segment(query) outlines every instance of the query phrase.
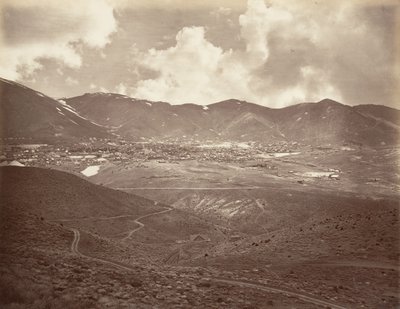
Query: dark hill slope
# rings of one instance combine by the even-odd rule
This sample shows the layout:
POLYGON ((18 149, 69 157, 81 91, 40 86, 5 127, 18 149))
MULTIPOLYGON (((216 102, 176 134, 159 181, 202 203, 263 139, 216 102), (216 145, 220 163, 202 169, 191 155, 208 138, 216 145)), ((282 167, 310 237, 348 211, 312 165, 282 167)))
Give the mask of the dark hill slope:
POLYGON ((380 105, 374 105, 360 105, 353 107, 356 111, 365 116, 373 119, 377 121, 384 121, 387 125, 392 126, 398 129, 400 126, 400 110, 380 105))
POLYGON ((0 108, 1 124, 0 137, 7 138, 22 138, 33 139, 39 141, 53 141, 59 139, 63 140, 72 138, 93 137, 105 137, 109 136, 105 129, 80 116, 70 107, 41 93, 17 83, 4 79, 0 79, 0 108))
MULTIPOLYGON (((142 252, 144 244, 134 243, 131 247, 80 229, 80 237, 78 245, 79 255, 71 251, 74 235, 67 223, 51 222, 47 217, 68 215, 74 210, 76 216, 109 214, 113 211, 127 211, 130 203, 132 213, 149 210, 150 201, 120 192, 106 189, 88 183, 74 176, 55 171, 31 168, 1 167, 0 172, 0 307, 5 309, 18 308, 128 308, 134 304, 136 308, 158 307, 163 308, 174 308, 182 301, 174 302, 170 292, 179 290, 182 286, 194 286, 200 281, 199 277, 180 276, 174 271, 163 271, 142 252), (122 269, 115 267, 123 262, 126 268, 122 269), (114 262, 114 267, 104 262, 114 262), (101 201, 106 198, 106 203, 101 201)), ((190 289, 183 292, 185 298, 193 299, 200 304, 197 308, 209 308, 220 297, 226 297, 220 293, 215 295, 212 289, 207 289, 208 297, 204 300, 204 295, 190 289)), ((263 301, 261 295, 258 301, 263 301)))
POLYGON ((273 109, 255 104, 232 99, 205 106, 201 106, 193 104, 173 105, 161 102, 151 102, 114 94, 94 93, 72 98, 65 100, 87 118, 103 125, 113 126, 116 132, 126 137, 138 139, 143 138, 191 138, 197 140, 202 140, 206 139, 218 141, 224 140, 273 142, 278 141, 294 141, 316 145, 326 144, 339 145, 347 143, 351 143, 375 146, 397 143, 399 134, 397 115, 400 111, 390 113, 390 109, 384 106, 366 107, 362 106, 352 107, 327 99, 314 103, 303 103, 280 109, 273 109))
MULTIPOLYGON (((48 169, 25 167, 0 167, 0 195, 8 202, 4 203, 15 205, 48 221, 54 221, 80 230, 98 234, 104 237, 110 237, 116 240, 122 239, 132 230, 139 226, 133 220, 144 215, 159 212, 165 210, 166 205, 158 204, 145 198, 93 184, 77 176, 63 172, 48 169)), ((141 239, 145 242, 161 242, 187 239, 192 234, 213 232, 215 227, 194 215, 178 210, 173 210, 169 212, 144 221, 149 223, 139 234, 131 239, 141 239)))
POLYGON ((111 137, 110 131, 132 140, 153 139, 181 139, 221 141, 257 141, 266 143, 280 141, 298 142, 315 145, 340 145, 350 143, 371 146, 390 145, 398 143, 400 126, 400 110, 377 105, 363 105, 352 107, 327 99, 314 103, 303 103, 279 109, 273 109, 255 104, 232 99, 205 106, 193 104, 173 105, 163 102, 154 102, 132 98, 123 95, 108 93, 94 93, 57 101, 43 94, 11 81, 0 79, 0 92, 1 138, 24 138, 40 141, 51 142, 92 137, 111 137))
POLYGON ((63 172, 47 169, 26 167, 22 168, 10 167, 1 167, 0 170, 1 195, 10 199, 9 201, 24 208, 25 210, 39 215, 47 220, 58 219, 80 218, 93 217, 105 217, 125 214, 140 215, 163 209, 163 208, 154 206, 154 202, 137 196, 95 185, 74 175, 63 172))
MULTIPOLYGON (((396 143, 399 135, 399 129, 387 124, 387 122, 378 120, 359 112, 357 108, 344 105, 328 99, 315 103, 304 103, 277 110, 276 120, 280 125, 282 131, 288 139, 307 142, 313 144, 324 144, 357 143, 369 145, 390 144, 396 143)), ((378 114, 387 107, 380 106, 373 112, 378 114)))
POLYGON ((112 128, 119 134, 129 137, 142 138, 161 137, 181 137, 186 134, 195 134, 197 129, 196 123, 191 122, 193 118, 198 115, 201 110, 201 106, 192 106, 188 105, 179 110, 167 103, 161 102, 151 102, 144 100, 139 100, 116 94, 94 93, 64 100, 77 110, 84 116, 95 121, 95 122, 112 128), (185 117, 179 115, 181 109, 185 117))

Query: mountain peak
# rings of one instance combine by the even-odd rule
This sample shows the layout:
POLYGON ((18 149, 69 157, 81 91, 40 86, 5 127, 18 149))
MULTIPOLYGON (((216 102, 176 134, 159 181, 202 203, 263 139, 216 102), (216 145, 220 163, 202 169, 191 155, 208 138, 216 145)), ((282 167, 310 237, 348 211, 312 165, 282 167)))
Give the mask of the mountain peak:
POLYGON ((337 105, 343 105, 343 104, 328 98, 325 98, 323 99, 316 103, 322 104, 337 105))
POLYGON ((72 108, 66 104, 65 100, 56 100, 40 92, 27 87, 16 82, 0 78, 0 110, 2 115, 6 115, 4 123, 2 127, 2 137, 14 139, 26 139, 44 142, 51 142, 70 139, 94 137, 110 137, 109 133, 104 129, 87 119, 81 116, 72 108))

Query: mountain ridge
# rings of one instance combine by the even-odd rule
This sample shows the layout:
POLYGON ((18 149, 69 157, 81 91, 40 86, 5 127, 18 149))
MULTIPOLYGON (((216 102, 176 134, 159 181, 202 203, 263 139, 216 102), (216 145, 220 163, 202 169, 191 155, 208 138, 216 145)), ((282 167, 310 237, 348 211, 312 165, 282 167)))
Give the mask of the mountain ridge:
POLYGON ((236 99, 229 99, 206 105, 191 103, 175 105, 165 102, 139 99, 120 94, 100 92, 56 100, 32 89, 11 81, 0 79, 1 109, 5 124, 2 129, 4 136, 16 136, 54 138, 101 137, 112 138, 113 134, 130 140, 171 140, 214 141, 228 140, 233 141, 252 141, 268 143, 281 142, 296 142, 313 145, 336 145, 351 144, 373 146, 393 145, 399 142, 400 128, 400 110, 382 105, 363 105, 351 106, 326 98, 317 102, 305 102, 281 108, 272 108, 236 99))
POLYGON ((57 139, 62 140, 87 137, 106 137, 110 135, 102 126, 91 121, 83 117, 63 101, 58 101, 42 93, 29 88, 17 83, 0 78, 0 113, 2 120, 0 135, 5 138, 17 138, 38 139, 44 141, 57 139))
POLYGON ((282 108, 272 108, 244 101, 233 99, 226 100, 206 105, 199 105, 192 103, 187 103, 180 105, 174 105, 164 102, 155 102, 130 98, 126 96, 114 98, 113 94, 91 95, 87 94, 67 99, 68 103, 85 116, 105 126, 109 122, 119 128, 116 132, 122 136, 130 138, 186 138, 191 137, 196 140, 218 140, 225 139, 243 141, 259 141, 263 142, 292 141, 303 142, 307 144, 344 144, 353 143, 374 146, 398 143, 399 129, 397 119, 400 119, 400 111, 386 106, 378 107, 366 113, 364 105, 351 106, 340 103, 330 99, 324 99, 318 102, 305 102, 282 108), (396 115, 391 117, 387 114, 396 115))

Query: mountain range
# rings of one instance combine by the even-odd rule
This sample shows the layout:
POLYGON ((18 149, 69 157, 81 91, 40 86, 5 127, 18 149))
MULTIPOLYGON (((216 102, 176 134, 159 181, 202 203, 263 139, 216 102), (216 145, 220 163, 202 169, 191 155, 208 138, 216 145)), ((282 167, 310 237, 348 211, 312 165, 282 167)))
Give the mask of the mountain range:
POLYGON ((193 104, 172 105, 165 102, 155 102, 132 98, 124 95, 109 93, 89 93, 75 97, 56 100, 22 85, 0 78, 0 89, 2 124, 2 137, 30 137, 46 139, 59 138, 101 137, 108 138, 117 135, 127 139, 138 140, 157 139, 183 139, 203 141, 253 141, 270 143, 284 141, 315 145, 334 145, 352 144, 373 146, 397 144, 400 128, 400 110, 380 105, 367 105, 349 106, 327 99, 313 103, 302 103, 279 109, 274 109, 248 102, 232 99, 223 101, 205 106, 193 104))

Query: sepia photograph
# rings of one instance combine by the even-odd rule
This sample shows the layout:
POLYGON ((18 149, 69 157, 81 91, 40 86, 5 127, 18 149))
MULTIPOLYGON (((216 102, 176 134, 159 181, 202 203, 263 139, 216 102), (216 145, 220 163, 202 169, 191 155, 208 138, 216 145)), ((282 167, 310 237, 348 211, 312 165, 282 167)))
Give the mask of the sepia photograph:
POLYGON ((215 309, 346 309, 359 308, 400 309, 400 0, 0 0, 0 309, 86 309, 109 308, 146 309, 182 308, 215 309))

